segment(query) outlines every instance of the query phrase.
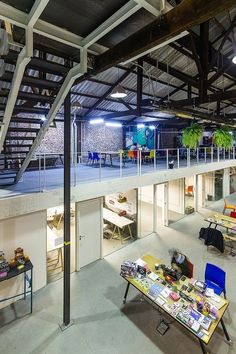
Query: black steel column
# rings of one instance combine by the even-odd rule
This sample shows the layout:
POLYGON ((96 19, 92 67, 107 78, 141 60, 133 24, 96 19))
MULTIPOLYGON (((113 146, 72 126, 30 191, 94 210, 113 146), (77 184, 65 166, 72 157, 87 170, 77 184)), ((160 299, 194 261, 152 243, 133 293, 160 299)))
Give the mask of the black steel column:
POLYGON ((71 153, 71 110, 70 91, 65 99, 64 104, 64 281, 63 312, 63 322, 64 326, 68 326, 70 323, 70 198, 70 185, 71 175, 70 171, 71 153))
POLYGON ((142 114, 142 100, 143 82, 143 60, 139 58, 138 60, 137 73, 137 115, 140 117, 142 114))

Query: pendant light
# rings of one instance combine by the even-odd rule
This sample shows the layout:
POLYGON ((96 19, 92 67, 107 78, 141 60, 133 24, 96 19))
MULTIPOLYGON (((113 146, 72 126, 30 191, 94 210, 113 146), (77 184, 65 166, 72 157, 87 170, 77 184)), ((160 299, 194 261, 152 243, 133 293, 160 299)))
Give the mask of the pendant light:
MULTIPOLYGON (((117 84, 113 89, 110 95, 113 98, 123 98, 127 96, 127 94, 123 87, 119 84, 117 84)), ((117 82, 119 82, 119 66, 117 69, 117 82)))
POLYGON ((109 95, 113 98, 123 98, 127 96, 127 94, 124 89, 119 83, 118 85, 116 85, 112 91, 111 95, 109 95))

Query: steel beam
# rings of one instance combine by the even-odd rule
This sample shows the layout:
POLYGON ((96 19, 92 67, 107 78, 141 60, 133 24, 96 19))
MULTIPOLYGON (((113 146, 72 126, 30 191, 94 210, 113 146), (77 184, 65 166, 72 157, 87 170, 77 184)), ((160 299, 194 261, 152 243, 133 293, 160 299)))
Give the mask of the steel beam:
POLYGON ((185 32, 194 26, 198 25, 208 20, 216 15, 220 12, 227 10, 235 4, 235 0, 216 0, 208 0, 207 2, 204 0, 183 0, 180 4, 165 14, 116 45, 104 53, 95 58, 94 72, 98 73, 122 62, 126 62, 142 56, 146 53, 151 51, 169 41, 173 41, 177 36, 181 36, 185 32))
POLYGON ((194 87, 199 88, 199 84, 197 80, 189 75, 183 72, 169 66, 165 63, 158 61, 158 62, 154 59, 150 57, 145 57, 144 60, 145 62, 154 67, 166 73, 168 73, 172 76, 194 87))
MULTIPOLYGON (((89 116, 90 113, 97 108, 97 107, 112 91, 115 86, 119 84, 123 81, 128 77, 135 67, 134 65, 132 66, 126 70, 124 74, 115 82, 111 85, 109 89, 104 93, 86 113, 85 116, 89 116)), ((119 103, 119 101, 116 102, 119 103)), ((122 103, 121 101, 120 103, 122 103)))
POLYGON ((142 113, 142 109, 141 105, 142 103, 143 85, 143 61, 140 57, 138 60, 137 75, 137 106, 138 116, 140 117, 142 113))
MULTIPOLYGON (((59 42, 70 46, 79 49, 81 48, 81 43, 82 37, 77 35, 57 26, 55 26, 45 21, 41 20, 37 20, 37 22, 35 23, 33 31, 45 37, 50 38, 59 42)), ((0 19, 7 21, 22 28, 26 29, 28 24, 28 14, 22 11, 15 9, 15 8, 0 1, 0 19)), ((106 48, 98 44, 94 44, 90 49, 90 52, 94 54, 100 54, 106 50, 106 48)))
POLYGON ((170 104, 176 107, 192 106, 194 105, 198 106, 198 105, 206 103, 210 103, 227 100, 236 99, 236 90, 229 90, 227 91, 218 91, 213 94, 205 95, 203 98, 199 96, 197 97, 190 98, 181 100, 172 101, 170 104))
POLYGON ((157 1, 157 6, 152 5, 151 3, 146 0, 134 0, 134 1, 146 10, 155 16, 160 16, 162 11, 165 9, 165 0, 161 0, 157 1))
POLYGON ((104 36, 109 32, 120 24, 140 9, 142 7, 138 4, 135 4, 133 0, 131 0, 122 7, 103 23, 80 42, 82 46, 87 48, 96 42, 104 36))
POLYGON ((45 135, 45 134, 56 116, 57 113, 64 101, 64 100, 72 86, 75 80, 80 77, 87 72, 87 50, 81 50, 80 60, 80 64, 78 64, 72 68, 71 68, 66 77, 48 114, 45 121, 36 138, 27 156, 22 165, 22 166, 17 174, 15 182, 18 182, 21 177, 26 169, 31 160, 34 155, 36 150, 40 144, 45 135))
POLYGON ((2 122, 3 124, 0 131, 0 152, 2 151, 3 145, 14 108, 26 66, 30 61, 33 54, 33 27, 35 23, 41 14, 43 10, 46 6, 49 0, 37 0, 32 8, 30 12, 27 16, 26 39, 26 44, 20 53, 18 57, 9 94, 2 122))
POLYGON ((49 1, 50 0, 36 0, 33 5, 30 12, 27 23, 27 27, 33 27, 37 21, 47 5, 49 1))

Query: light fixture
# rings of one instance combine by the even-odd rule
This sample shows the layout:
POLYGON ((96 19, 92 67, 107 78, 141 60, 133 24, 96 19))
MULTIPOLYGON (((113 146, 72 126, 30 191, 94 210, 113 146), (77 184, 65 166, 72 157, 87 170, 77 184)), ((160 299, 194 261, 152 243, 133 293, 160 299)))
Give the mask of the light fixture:
POLYGON ((104 123, 104 119, 102 118, 98 118, 96 119, 92 119, 88 122, 91 124, 95 125, 96 124, 100 124, 104 123))
POLYGON ((81 103, 78 101, 72 103, 72 108, 81 109, 82 107, 81 103))
POLYGON ((155 130, 156 128, 157 127, 153 125, 149 125, 148 129, 149 128, 151 130, 155 130))
POLYGON ((40 117, 41 121, 46 121, 46 119, 45 115, 43 115, 40 117))
POLYGON ((138 123, 140 124, 137 124, 137 128, 140 128, 138 129, 143 128, 146 126, 142 123, 138 123))
POLYGON ((106 122, 105 125, 109 127, 122 127, 122 124, 117 122, 106 122))
POLYGON ((232 59, 232 61, 235 65, 236 63, 236 55, 235 53, 232 59))
POLYGON ((127 96, 127 94, 122 86, 119 84, 120 85, 116 85, 112 91, 110 96, 114 98, 123 98, 127 96))

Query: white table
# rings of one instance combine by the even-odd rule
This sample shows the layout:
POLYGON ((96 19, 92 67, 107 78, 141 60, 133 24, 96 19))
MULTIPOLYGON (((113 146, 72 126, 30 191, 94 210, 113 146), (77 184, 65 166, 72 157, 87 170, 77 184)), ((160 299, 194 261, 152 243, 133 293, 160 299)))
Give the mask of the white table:
POLYGON ((123 216, 120 216, 116 213, 106 208, 103 208, 103 218, 114 225, 114 227, 112 236, 114 239, 115 237, 116 229, 118 232, 118 237, 116 237, 120 239, 121 243, 124 241, 133 237, 132 234, 130 227, 131 226, 129 225, 134 223, 134 221, 127 218, 123 216), (124 238, 121 234, 121 230, 125 228, 126 227, 127 227, 129 232, 129 235, 128 236, 124 238))

